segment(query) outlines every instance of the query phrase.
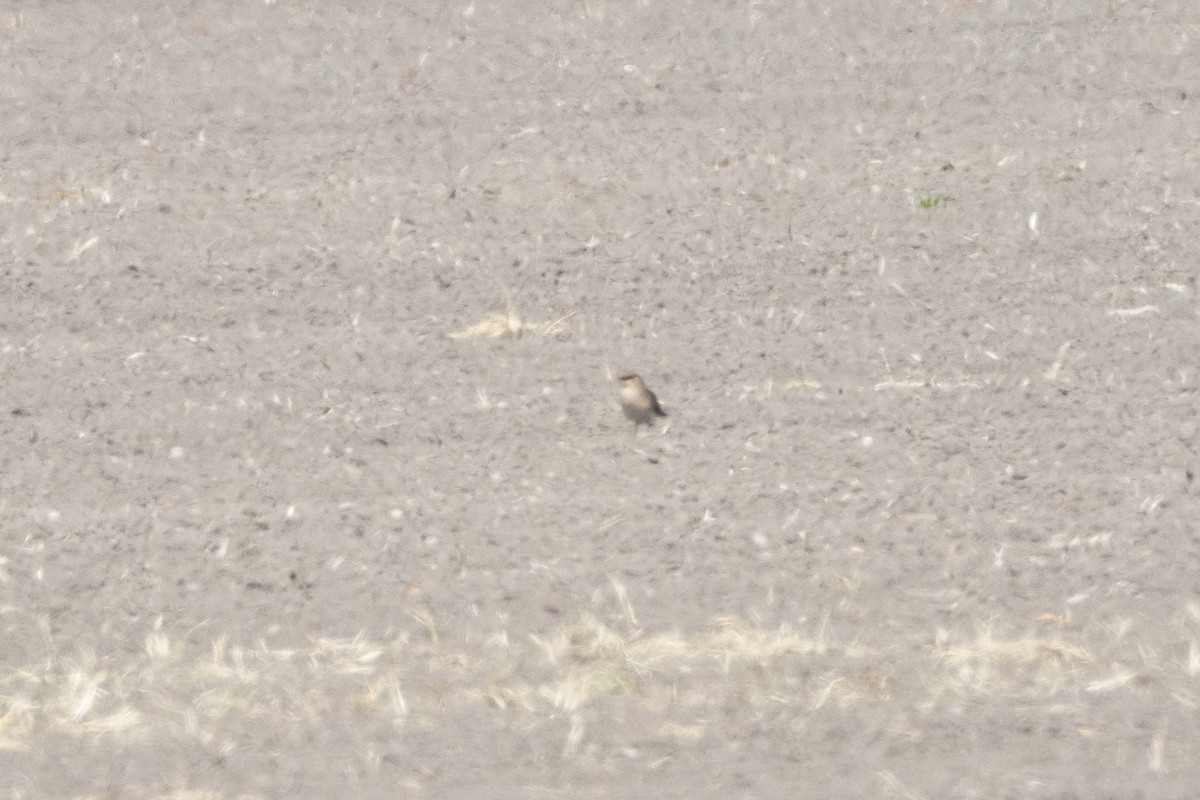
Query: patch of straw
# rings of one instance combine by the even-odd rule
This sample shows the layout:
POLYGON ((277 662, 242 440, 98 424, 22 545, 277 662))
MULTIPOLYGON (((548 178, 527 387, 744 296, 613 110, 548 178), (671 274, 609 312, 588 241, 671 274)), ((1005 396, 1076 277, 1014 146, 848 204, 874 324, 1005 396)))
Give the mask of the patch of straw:
MULTIPOLYGON (((934 652, 934 658, 945 670, 941 687, 956 693, 968 692, 989 695, 1048 697, 1055 695, 1067 685, 1078 683, 1077 666, 1093 659, 1084 648, 1060 640, 1043 638, 1000 639, 993 636, 990 630, 985 630, 975 641, 958 644, 940 643, 934 652)), ((948 639, 944 632, 939 638, 948 639)))
POLYGON ((492 313, 470 327, 447 334, 452 339, 467 339, 483 337, 515 339, 519 338, 527 331, 543 336, 552 336, 569 332, 568 320, 577 312, 572 312, 555 320, 539 323, 526 323, 514 306, 510 306, 505 313, 492 313))

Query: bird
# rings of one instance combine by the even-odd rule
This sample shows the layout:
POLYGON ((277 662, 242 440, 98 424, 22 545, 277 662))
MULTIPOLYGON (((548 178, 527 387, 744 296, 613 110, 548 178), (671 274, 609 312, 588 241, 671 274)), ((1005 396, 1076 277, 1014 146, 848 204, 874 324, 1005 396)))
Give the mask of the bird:
POLYGON ((635 425, 635 431, 639 425, 652 425, 655 417, 664 417, 668 416, 660 405, 656 396, 647 386, 643 378, 637 374, 628 374, 619 378, 622 385, 620 396, 621 407, 626 417, 633 421, 635 425))

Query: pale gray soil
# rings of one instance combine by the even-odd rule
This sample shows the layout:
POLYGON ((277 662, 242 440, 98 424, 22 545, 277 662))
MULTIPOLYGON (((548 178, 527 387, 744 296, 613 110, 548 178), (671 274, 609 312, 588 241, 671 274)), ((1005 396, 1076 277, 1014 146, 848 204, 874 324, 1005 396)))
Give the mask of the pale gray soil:
MULTIPOLYGON (((219 797, 691 797, 1156 798, 1188 796, 1200 780, 1200 551, 1196 488, 1197 262, 1200 257, 1200 17, 1188 2, 569 2, 199 3, 33 4, 1 14, 0 270, 0 627, 6 688, 0 695, 0 797, 148 797, 188 791, 219 797), (699 679, 690 706, 661 685, 583 705, 578 750, 565 752, 570 716, 432 697, 437 670, 401 672, 408 707, 401 723, 335 706, 309 717, 232 717, 223 742, 205 739, 146 699, 141 735, 76 732, 15 704, 16 688, 52 661, 95 658, 98 671, 138 662, 155 627, 205 660, 214 641, 301 649, 324 637, 390 642, 436 623, 439 648, 472 653, 501 631, 518 647, 618 609, 613 581, 625 588, 644 636, 706 631, 722 615, 763 630, 827 631, 842 649, 781 660, 778 692, 750 669, 699 679), (1078 683, 1015 694, 987 688, 943 698, 931 684, 939 642, 977 642, 989 626, 997 638, 1067 641, 1085 651, 1078 683), (611 376, 641 371, 670 413, 669 424, 635 434, 617 409, 611 376), (511 303, 529 325, 571 315, 558 335, 450 339, 511 303), (813 699, 823 675, 851 678, 868 668, 890 677, 879 698, 823 705, 813 699), (664 721, 693 727, 699 735, 664 734, 664 721)), ((515 674, 536 688, 550 667, 521 660, 515 674)))

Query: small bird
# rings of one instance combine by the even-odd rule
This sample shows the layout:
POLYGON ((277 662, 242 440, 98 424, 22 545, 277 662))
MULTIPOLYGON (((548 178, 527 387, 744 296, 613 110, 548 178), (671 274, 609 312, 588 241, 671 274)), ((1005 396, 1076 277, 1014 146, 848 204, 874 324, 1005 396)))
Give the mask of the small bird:
POLYGON ((656 416, 667 417, 666 413, 661 407, 655 395, 646 385, 642 377, 636 374, 629 374, 619 378, 622 385, 620 393, 620 401, 624 415, 635 423, 635 429, 642 424, 652 425, 656 416))

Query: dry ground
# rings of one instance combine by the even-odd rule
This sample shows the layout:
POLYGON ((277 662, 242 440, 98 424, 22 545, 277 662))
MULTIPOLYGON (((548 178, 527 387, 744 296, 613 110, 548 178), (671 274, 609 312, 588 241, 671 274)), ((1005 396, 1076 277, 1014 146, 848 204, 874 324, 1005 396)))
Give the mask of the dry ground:
POLYGON ((0 152, 0 524, 0 798, 606 797, 1183 798, 1200 782, 1200 601, 1196 437, 1200 14, 1181 2, 608 2, 196 3, 25 3, 0 14, 4 148, 0 152), (611 376, 642 371, 672 416, 636 435, 616 408, 611 376))

